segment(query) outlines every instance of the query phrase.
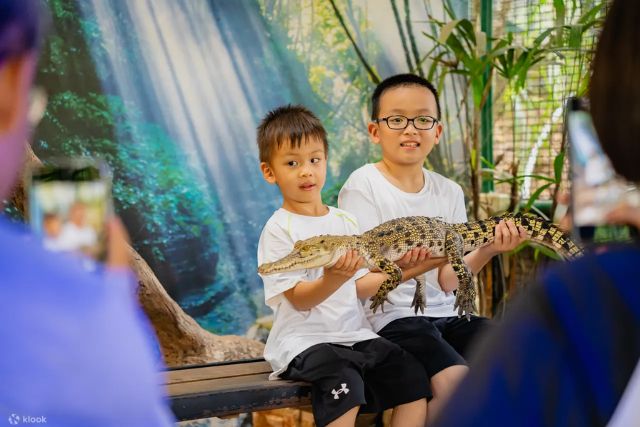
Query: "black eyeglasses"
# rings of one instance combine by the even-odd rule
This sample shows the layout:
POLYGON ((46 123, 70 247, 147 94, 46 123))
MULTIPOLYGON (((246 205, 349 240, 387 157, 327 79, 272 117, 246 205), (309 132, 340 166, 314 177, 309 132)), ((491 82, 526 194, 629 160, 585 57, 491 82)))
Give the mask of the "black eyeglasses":
POLYGON ((378 123, 382 121, 386 122, 388 127, 393 130, 402 130, 406 128, 410 122, 411 122, 416 129, 421 130, 429 130, 433 128, 438 121, 436 118, 429 116, 419 116, 412 118, 408 118, 404 116, 400 115, 394 115, 386 117, 375 119, 374 122, 378 123))

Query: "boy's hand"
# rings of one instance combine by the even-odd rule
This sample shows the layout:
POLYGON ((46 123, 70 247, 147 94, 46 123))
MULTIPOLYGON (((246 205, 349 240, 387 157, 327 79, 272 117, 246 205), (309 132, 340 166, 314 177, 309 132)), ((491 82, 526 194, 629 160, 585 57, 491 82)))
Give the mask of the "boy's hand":
POLYGON ((423 248, 417 248, 417 247, 410 250, 400 259, 394 262, 402 269, 405 269, 414 267, 431 257, 430 249, 422 247, 423 248))
POLYGON ((526 240, 527 240, 528 236, 524 228, 516 226, 514 222, 510 220, 507 221, 501 220, 495 228, 495 237, 493 242, 486 247, 495 254, 507 252, 514 249, 526 240))
POLYGON ((344 255, 339 258, 333 266, 324 268, 324 272, 325 276, 340 276, 348 278, 352 277, 362 265, 364 261, 362 257, 358 254, 357 250, 349 250, 344 255))
POLYGON ((607 214, 606 218, 607 222, 615 224, 625 224, 635 226, 636 228, 640 228, 640 207, 632 203, 622 203, 617 206, 607 214))
POLYGON ((129 267, 131 259, 129 255, 128 240, 129 242, 128 235, 121 221, 117 218, 111 218, 107 224, 107 255, 106 264, 108 267, 117 269, 129 267))
POLYGON ((414 248, 406 253, 403 257, 395 262, 403 271, 402 281, 410 279, 434 269, 442 266, 448 262, 447 257, 431 257, 431 253, 430 249, 422 247, 424 248, 414 248))

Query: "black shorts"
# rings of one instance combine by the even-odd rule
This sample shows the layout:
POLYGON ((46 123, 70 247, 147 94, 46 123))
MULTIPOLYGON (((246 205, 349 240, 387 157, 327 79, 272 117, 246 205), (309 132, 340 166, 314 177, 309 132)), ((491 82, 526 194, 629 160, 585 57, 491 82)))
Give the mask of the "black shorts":
POLYGON ((466 365, 465 359, 446 341, 441 332, 428 317, 421 316, 401 318, 391 322, 378 332, 379 335, 397 344, 415 357, 423 366, 429 378, 431 378, 442 370, 454 365, 466 365))
POLYGON ((285 379, 309 381, 312 385, 312 404, 315 421, 318 426, 323 426, 333 421, 356 406, 360 406, 360 413, 376 412, 431 396, 428 379, 421 365, 409 354, 396 345, 382 338, 377 338, 346 346, 325 343, 312 346, 295 357, 281 377, 285 379))
POLYGON ((469 321, 464 317, 456 317, 458 316, 437 318, 431 317, 428 318, 441 333, 444 339, 461 355, 469 362, 472 358, 475 347, 478 342, 478 338, 486 334, 493 327, 493 320, 484 317, 472 315, 469 321))

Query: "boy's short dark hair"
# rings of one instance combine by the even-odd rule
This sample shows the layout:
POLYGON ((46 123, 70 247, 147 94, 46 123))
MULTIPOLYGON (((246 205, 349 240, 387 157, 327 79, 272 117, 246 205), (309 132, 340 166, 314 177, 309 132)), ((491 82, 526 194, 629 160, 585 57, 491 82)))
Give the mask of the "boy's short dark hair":
POLYGON ((440 120, 441 112, 438 94, 436 89, 433 84, 424 78, 413 74, 399 74, 387 78, 378 84, 372 96, 372 120, 377 119, 380 111, 380 99, 383 93, 388 90, 393 88, 405 86, 413 86, 413 85, 425 87, 432 92, 435 98, 437 110, 437 115, 436 119, 440 120))
POLYGON ((303 141, 313 138, 317 138, 323 142, 325 153, 328 153, 328 144, 326 132, 319 119, 309 110, 303 106, 299 105, 285 105, 277 108, 267 113, 257 129, 257 140, 260 161, 268 163, 274 150, 280 147, 287 141, 294 147, 299 147, 303 141))
POLYGON ((44 26, 42 22, 45 16, 43 8, 38 0, 0 0, 0 63, 10 58, 19 56, 31 51, 36 50, 39 46, 44 26))

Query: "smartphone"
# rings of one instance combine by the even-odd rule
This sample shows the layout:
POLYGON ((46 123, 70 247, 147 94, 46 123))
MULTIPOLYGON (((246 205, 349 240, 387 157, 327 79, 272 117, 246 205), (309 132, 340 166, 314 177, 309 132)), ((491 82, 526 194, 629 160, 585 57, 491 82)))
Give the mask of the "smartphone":
POLYGON ((627 182, 616 174, 608 158, 602 149, 590 115, 587 100, 577 97, 569 99, 567 118, 571 182, 571 212, 574 237, 580 240, 585 245, 629 242, 638 239, 638 230, 632 226, 607 224, 606 215, 617 205, 627 199, 630 200, 638 196, 638 188, 627 182))
POLYGON ((69 158, 67 159, 57 159, 31 169, 28 180, 28 215, 30 226, 41 237, 44 248, 54 252, 71 252, 81 254, 99 261, 106 260, 106 224, 113 211, 111 192, 111 173, 104 162, 86 158, 69 158))

